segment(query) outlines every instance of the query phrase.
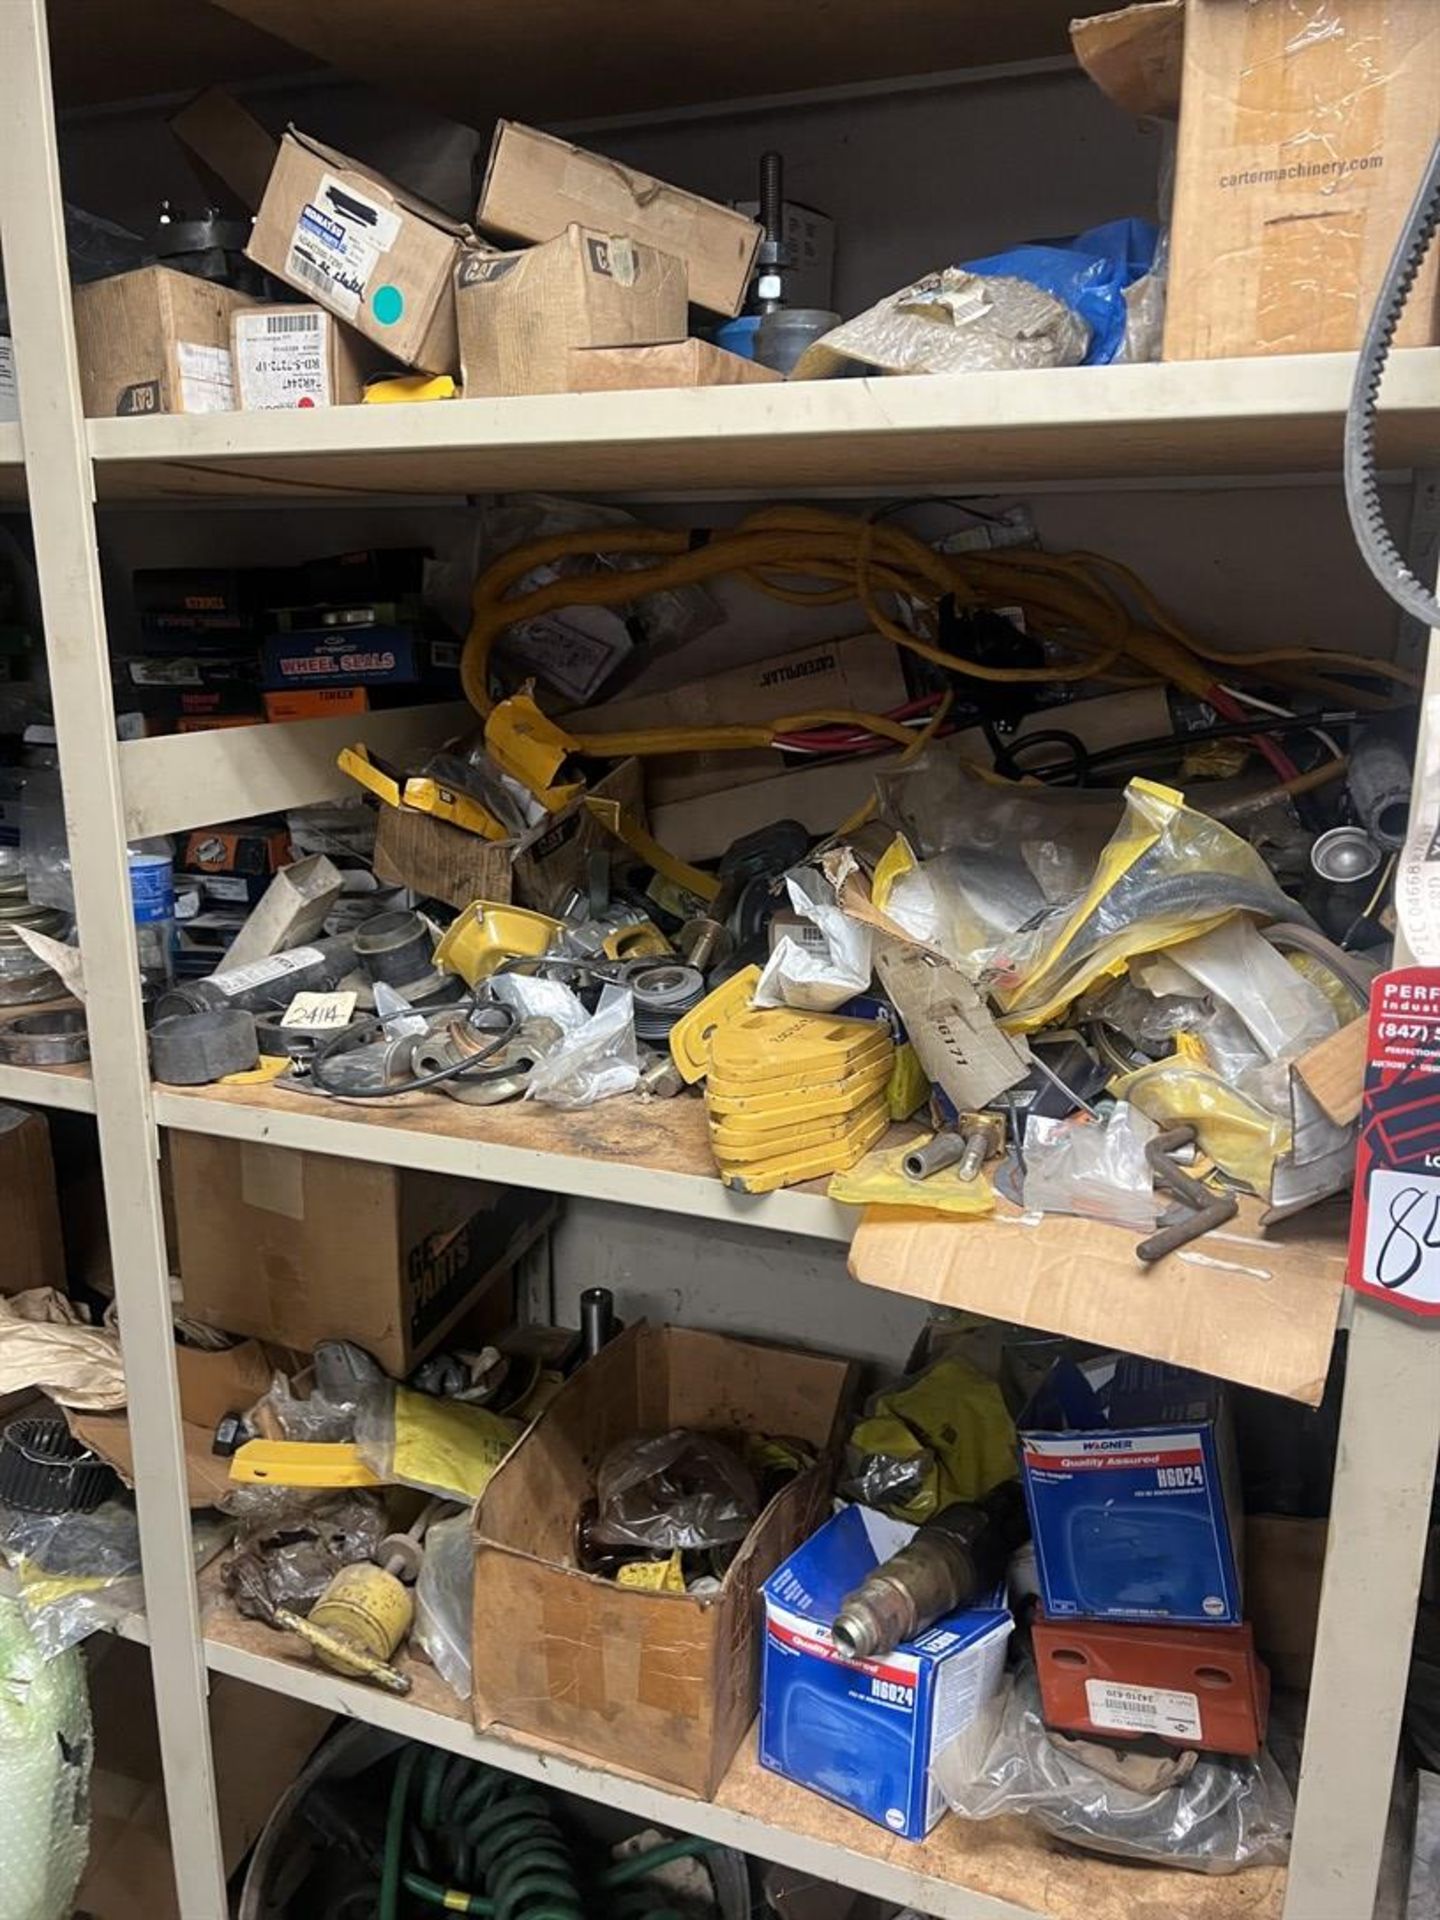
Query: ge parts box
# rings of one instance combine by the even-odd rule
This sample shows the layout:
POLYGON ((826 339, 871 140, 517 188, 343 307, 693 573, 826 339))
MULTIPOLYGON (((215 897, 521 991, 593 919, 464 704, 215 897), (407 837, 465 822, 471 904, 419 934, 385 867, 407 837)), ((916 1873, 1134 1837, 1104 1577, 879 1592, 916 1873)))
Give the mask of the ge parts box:
POLYGON ((954 1613, 881 1660, 848 1660, 835 1651, 829 1631, 843 1600, 876 1566, 906 1545, 917 1529, 865 1508, 849 1507, 831 1519, 764 1583, 765 1626, 759 1754, 762 1765, 860 1813, 905 1838, 922 1839, 937 1822, 946 1804, 930 1773, 937 1756, 969 1729, 1001 1680, 1013 1618, 1000 1602, 954 1613))
MULTIPOLYGON (((1104 1398, 1089 1395, 1089 1409, 1063 1430, 1047 1430, 1028 1415, 1021 1423, 1022 1468, 1046 1615, 1053 1620, 1084 1617, 1224 1626, 1240 1624, 1242 1616, 1237 1542, 1240 1537, 1240 1488, 1220 1384, 1180 1368, 1128 1357, 1119 1362, 1104 1398)), ((1042 1410, 1056 1387, 1053 1373, 1031 1410, 1042 1410)))

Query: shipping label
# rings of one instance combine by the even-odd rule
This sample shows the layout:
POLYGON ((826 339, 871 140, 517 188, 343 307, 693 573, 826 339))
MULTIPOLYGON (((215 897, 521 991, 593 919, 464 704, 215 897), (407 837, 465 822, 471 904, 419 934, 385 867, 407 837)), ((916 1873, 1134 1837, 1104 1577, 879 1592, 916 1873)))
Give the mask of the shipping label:
POLYGON ((378 259, 392 247, 400 229, 400 215, 375 201, 352 181, 344 184, 328 173, 323 175, 314 200, 303 207, 293 232, 286 267, 287 277, 305 286, 326 305, 346 319, 355 320, 378 259))
POLYGON ((331 318, 318 307, 297 307, 283 312, 241 313, 235 317, 236 374, 241 410, 271 410, 332 405, 329 360, 331 318))

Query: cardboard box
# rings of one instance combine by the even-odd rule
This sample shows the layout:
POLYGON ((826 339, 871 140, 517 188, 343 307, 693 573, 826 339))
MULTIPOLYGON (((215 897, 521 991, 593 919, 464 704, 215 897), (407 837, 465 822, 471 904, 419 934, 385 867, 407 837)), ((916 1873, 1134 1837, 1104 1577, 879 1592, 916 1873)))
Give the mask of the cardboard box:
POLYGON ((1241 1501, 1233 1434, 1219 1381, 1128 1355, 1120 1357, 1102 1401, 1072 1362, 1059 1362, 1019 1422, 1021 1461, 1044 1610, 1052 1622, 1077 1617, 1216 1626, 1240 1625, 1241 1501))
POLYGON ((760 1764, 909 1839, 923 1839, 947 1809, 931 1770, 939 1755, 970 1729, 1001 1682, 1013 1619, 1003 1601, 946 1614, 927 1631, 880 1660, 848 1660, 834 1650, 830 1629, 843 1601, 877 1566, 909 1543, 917 1528, 853 1505, 833 1517, 771 1576, 764 1586, 765 1628, 759 1746, 760 1764))
POLYGON ((446 1175, 384 1167, 288 1149, 177 1133, 170 1137, 178 1260, 186 1315, 208 1324, 308 1351, 322 1338, 351 1338, 399 1377, 439 1343, 482 1290, 505 1270, 543 1226, 554 1203, 542 1195, 446 1175))
POLYGON ((245 412, 358 404, 362 398, 366 378, 382 364, 384 358, 363 336, 318 305, 272 305, 237 313, 232 320, 232 352, 237 407, 245 412))
POLYGON ((266 692, 263 696, 265 718, 271 722, 284 723, 361 714, 369 711, 370 697, 365 687, 307 687, 294 690, 266 692))
POLYGON ((686 339, 672 344, 625 346, 588 345, 571 348, 567 386, 570 391, 598 391, 684 388, 775 383, 785 378, 779 372, 699 339, 686 339))
POLYGON ((760 1590, 765 1580, 822 1519, 850 1389, 851 1367, 841 1361, 691 1330, 640 1325, 629 1328, 574 1375, 498 1468, 477 1511, 473 1652, 475 1720, 481 1729, 497 1723, 706 1796, 713 1794, 755 1712, 758 1686, 760 1590), (626 1588, 578 1569, 573 1553, 579 1509, 593 1496, 595 1468, 616 1442, 673 1428, 799 1436, 823 1452, 820 1463, 785 1486, 764 1509, 711 1600, 626 1588))
POLYGON ((258 210, 280 145, 274 136, 224 89, 212 86, 193 98, 169 122, 170 130, 206 172, 219 181, 251 215, 258 210))
POLYGON ((1256 1648, 1268 1664, 1277 1687, 1308 1690, 1314 1657, 1321 1586, 1328 1533, 1327 1520, 1274 1514, 1248 1514, 1245 1523, 1245 1610, 1253 1628, 1256 1648))
POLYGON ((266 691, 281 691, 296 687, 414 686, 430 680, 458 680, 459 649, 448 641, 435 642, 412 626, 377 624, 344 628, 295 629, 268 634, 263 642, 261 678, 266 691))
POLYGON ((375 171, 291 128, 282 140, 247 250, 249 257, 307 297, 318 301, 401 362, 434 373, 453 373, 458 365, 452 288, 455 264, 469 229, 375 171))
POLYGON ((4 1219, 5 1257, 0 1264, 0 1294, 11 1295, 39 1287, 66 1290, 67 1271, 49 1127, 43 1114, 11 1105, 0 1105, 0 1218, 4 1219))
MULTIPOLYGON (((182 1436, 189 1503, 195 1509, 213 1505, 230 1490, 229 1460, 212 1452, 215 1427, 225 1413, 247 1410, 266 1393, 277 1370, 292 1374, 302 1363, 302 1357, 290 1349, 249 1340, 219 1351, 177 1346, 175 1358, 182 1419, 182 1436)), ((127 1414, 65 1412, 72 1434, 110 1464, 129 1487, 135 1483, 134 1460, 127 1414)))
POLYGON ((487 841, 478 835, 414 809, 381 805, 377 811, 374 862, 375 875, 384 885, 408 887, 418 894, 460 908, 479 898, 504 905, 512 899, 513 844, 487 841))
MULTIPOLYGON (((145 1650, 101 1634, 89 1643, 89 1683, 95 1736, 89 1860, 76 1899, 76 1912, 107 1920, 180 1920, 148 1657, 145 1650)), ((333 1723, 325 1709, 222 1675, 211 1675, 208 1708, 215 1764, 221 1851, 227 1875, 238 1868, 259 1837, 272 1811, 333 1723)))
POLYGON ((684 266, 672 255, 616 234, 572 224, 556 237, 526 251, 494 254, 471 250, 462 257, 457 273, 456 298, 462 380, 466 397, 569 391, 572 349, 683 341, 688 317, 684 266))
POLYGON ((188 872, 232 874, 254 877, 273 874, 290 861, 290 845, 288 833, 284 827, 258 820, 227 823, 192 831, 186 838, 178 865, 188 872))
MULTIPOLYGON (((1166 360, 1357 349, 1377 293, 1440 123, 1440 10, 1432 0, 1336 0, 1300 12, 1280 1, 1190 0, 1187 16, 1164 349, 1166 360)), ((1433 250, 1408 303, 1395 343, 1419 347, 1440 340, 1440 258, 1433 250)))
POLYGON ((634 240, 679 257, 685 266, 691 301, 732 318, 743 304, 762 229, 746 216, 525 125, 503 120, 497 124, 476 214, 477 225, 495 235, 538 243, 554 239, 572 224, 630 236, 634 240))
POLYGON ((235 313, 259 304, 247 296, 163 266, 152 266, 77 287, 72 297, 83 406, 88 417, 232 411, 235 406, 230 324, 235 313))

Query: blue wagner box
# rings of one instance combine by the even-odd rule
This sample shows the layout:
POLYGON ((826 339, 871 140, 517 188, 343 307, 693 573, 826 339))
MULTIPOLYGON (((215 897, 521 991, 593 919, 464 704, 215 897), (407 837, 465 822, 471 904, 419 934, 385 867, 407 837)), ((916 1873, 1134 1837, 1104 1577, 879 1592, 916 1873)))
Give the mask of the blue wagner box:
POLYGON ((1237 1554, 1239 1481, 1222 1390, 1218 1382, 1179 1368, 1125 1355, 1098 1393, 1069 1362, 1054 1370, 1020 1423, 1022 1466, 1044 1609, 1050 1620, 1081 1617, 1221 1626, 1240 1624, 1243 1617, 1237 1554))
POLYGON ((880 1660, 852 1661, 835 1652, 829 1630, 844 1598, 879 1564, 906 1544, 916 1529, 868 1509, 850 1506, 830 1520, 766 1581, 759 1755, 762 1765, 852 1809, 905 1838, 922 1839, 944 1812, 944 1799, 929 1777, 933 1760, 972 1725, 1001 1680, 1012 1618, 1001 1602, 948 1615, 921 1636, 880 1660))

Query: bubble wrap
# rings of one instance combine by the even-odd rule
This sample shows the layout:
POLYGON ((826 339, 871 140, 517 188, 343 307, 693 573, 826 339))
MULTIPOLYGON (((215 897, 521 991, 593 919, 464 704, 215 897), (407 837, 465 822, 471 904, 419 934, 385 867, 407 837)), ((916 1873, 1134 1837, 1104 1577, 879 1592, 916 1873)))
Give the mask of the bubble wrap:
POLYGON ((791 377, 795 379, 826 377, 842 370, 846 361, 866 362, 888 373, 940 373, 1079 365, 1085 359, 1091 337, 1087 324, 1064 303, 1028 281, 1008 276, 977 275, 953 266, 928 275, 823 336, 804 352, 791 377))
POLYGON ((16 1602, 0 1596, 0 1863, 0 1920, 67 1920, 86 1860, 89 1842, 89 1803, 92 1739, 83 1657, 76 1647, 44 1662, 16 1602))

